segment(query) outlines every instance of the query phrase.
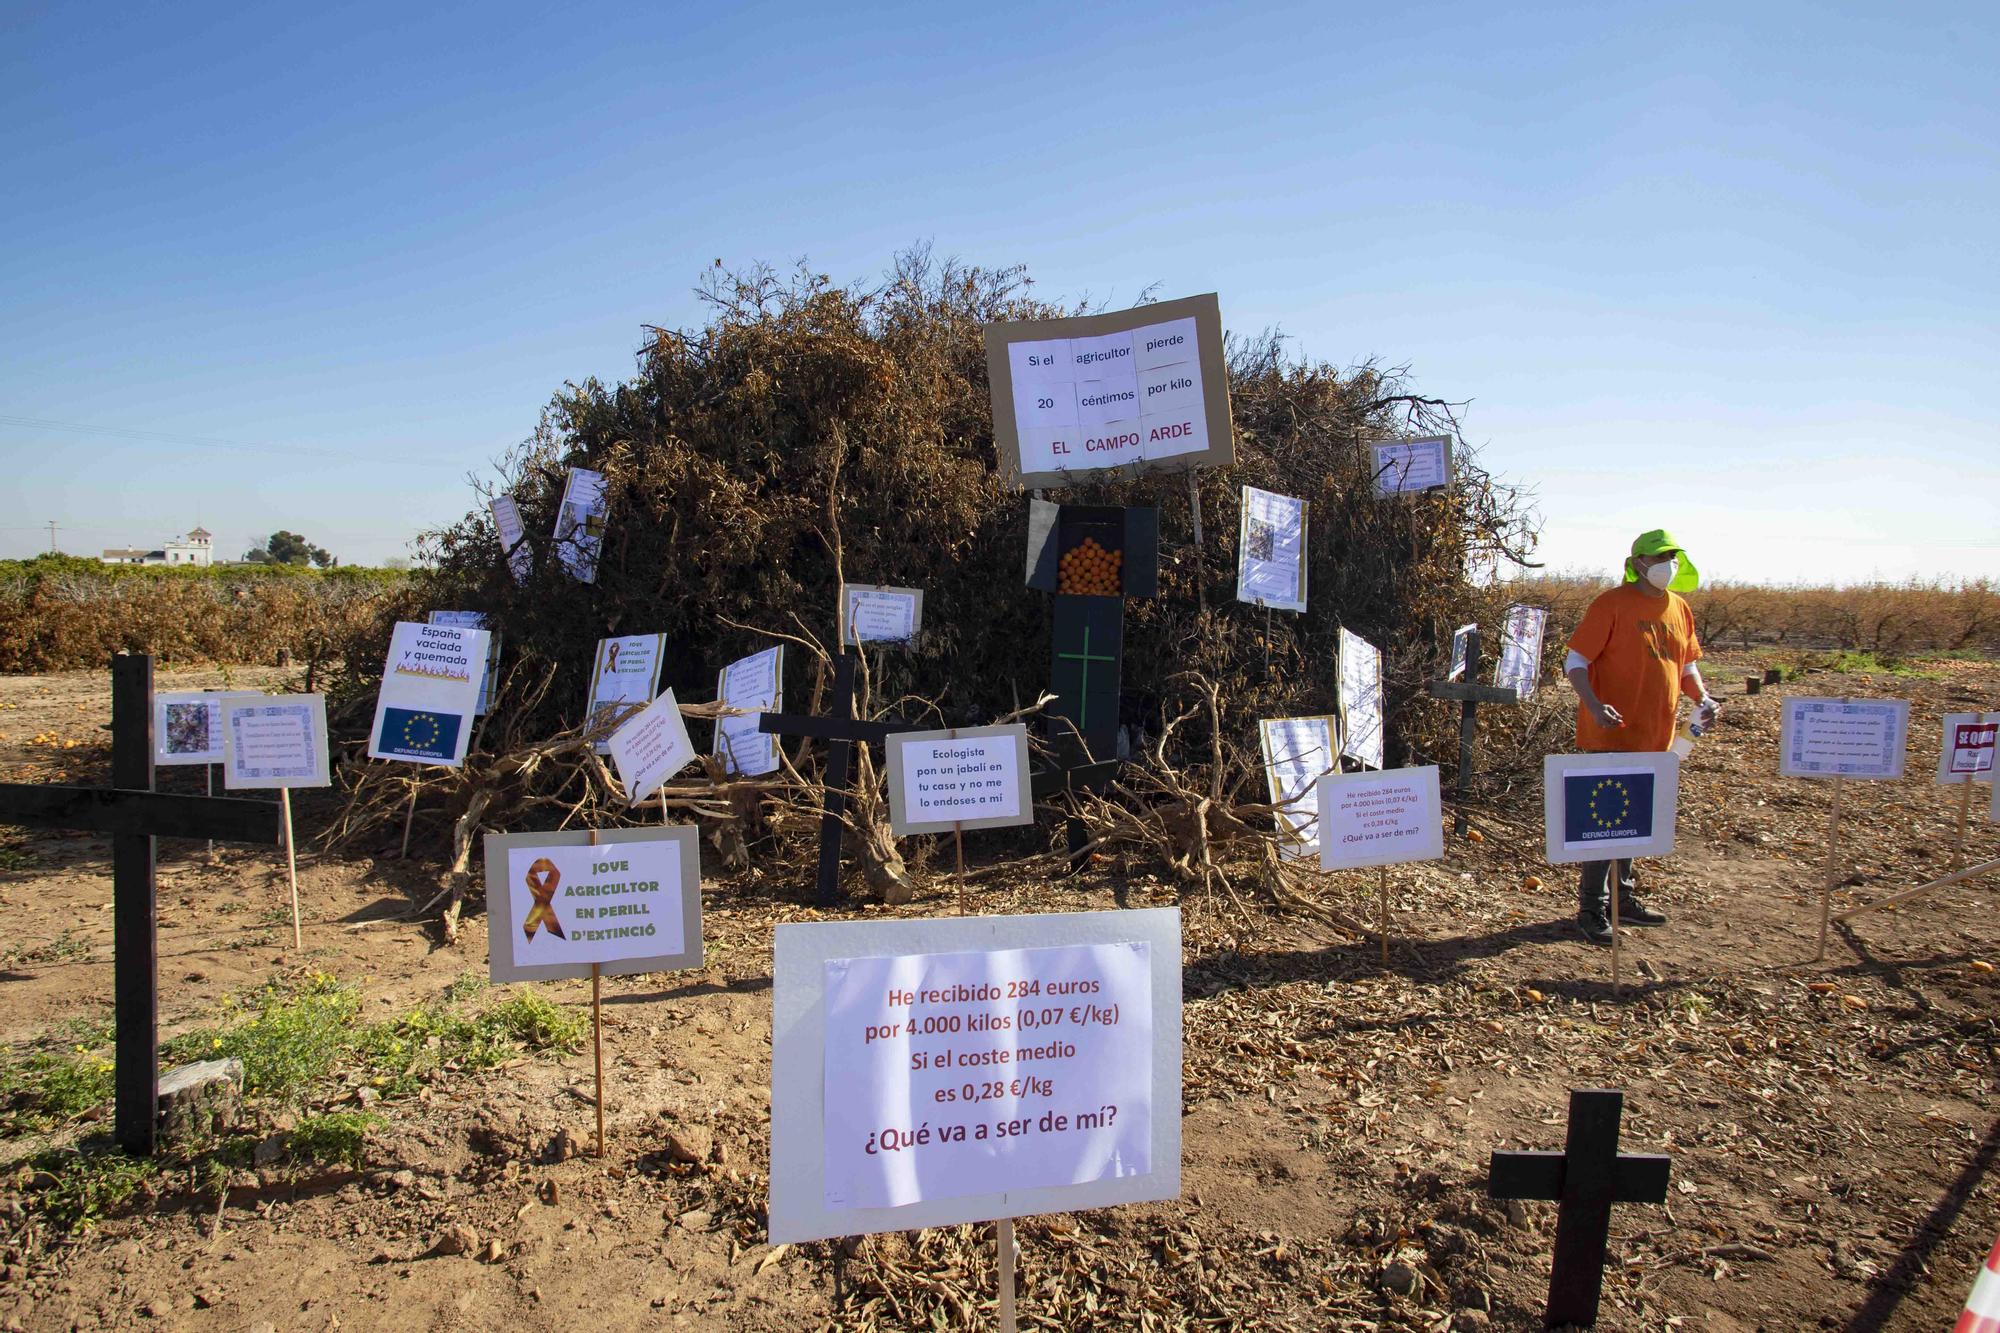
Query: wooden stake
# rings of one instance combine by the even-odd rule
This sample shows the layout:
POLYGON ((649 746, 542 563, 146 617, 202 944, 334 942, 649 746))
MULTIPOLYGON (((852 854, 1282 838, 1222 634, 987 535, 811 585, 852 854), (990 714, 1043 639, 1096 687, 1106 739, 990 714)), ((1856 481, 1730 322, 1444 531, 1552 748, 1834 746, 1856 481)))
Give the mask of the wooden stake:
POLYGON ((280 803, 287 862, 292 921, 294 929, 295 950, 302 949, 302 937, 296 868, 295 841, 288 787, 280 787, 280 803))
POLYGON ((1379 867, 1379 930, 1381 962, 1385 969, 1389 964, 1389 924, 1390 910, 1387 866, 1379 867))
MULTIPOLYGON (((213 764, 204 764, 205 786, 205 796, 213 797, 213 764)), ((207 862, 211 865, 215 864, 215 845, 213 839, 208 839, 207 844, 207 862)))
POLYGON ((1609 864, 1610 868, 1607 877, 1611 882, 1609 886, 1609 919, 1612 938, 1612 977, 1614 996, 1622 992, 1622 953, 1619 931, 1619 899, 1622 893, 1622 877, 1619 870, 1619 861, 1614 858, 1609 864))
POLYGON ((1844 776, 1836 774, 1833 781, 1833 795, 1829 820, 1827 857, 1823 877, 1822 908, 1815 961, 1821 961, 1825 957, 1830 919, 1831 897, 1838 879, 1837 854, 1840 826, 1840 816, 1844 776))
POLYGON ((1199 487, 1196 470, 1189 470, 1187 474, 1191 513, 1195 560, 1196 587, 1199 611, 1206 612, 1205 570, 1203 560, 1203 530, 1199 487))
POLYGON ((1843 921, 1866 912, 1899 904, 1936 889, 1959 883, 2000 868, 2000 858, 1994 858, 1885 898, 1851 908, 1834 917, 1834 921, 1843 921))
POLYGON ((998 1250, 998 1326, 1001 1333, 1017 1333, 1015 1301, 1015 1251, 1013 1219, 1003 1218, 996 1223, 996 1238, 998 1250))
POLYGON ((601 993, 601 964, 592 963, 592 1015, 596 1092, 595 1096, 596 1118, 596 1156, 601 1159, 606 1152, 601 993))
POLYGON ((400 856, 406 859, 411 835, 414 812, 417 800, 417 789, 413 783, 402 834, 400 856))
POLYGON ((1975 784, 1971 775, 1967 775, 1965 780, 1957 814, 1957 819, 1952 861, 1950 869, 1954 873, 1964 866, 1965 843, 1971 799, 1975 789, 1975 784))
POLYGON ((962 822, 955 821, 953 827, 958 893, 958 914, 962 916, 966 914, 966 890, 965 865, 963 847, 962 822))

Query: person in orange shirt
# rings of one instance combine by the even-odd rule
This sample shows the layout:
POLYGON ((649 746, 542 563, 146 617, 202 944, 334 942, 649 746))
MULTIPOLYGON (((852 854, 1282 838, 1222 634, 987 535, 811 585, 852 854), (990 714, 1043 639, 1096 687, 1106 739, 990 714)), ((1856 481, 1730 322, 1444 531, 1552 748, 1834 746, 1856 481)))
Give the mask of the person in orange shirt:
MULTIPOLYGON (((1683 693, 1697 704, 1702 725, 1712 722, 1719 708, 1706 689, 1696 662, 1703 656, 1689 605, 1679 594, 1697 587, 1698 572, 1666 530, 1653 530, 1633 541, 1622 584, 1594 599, 1568 643, 1565 673, 1579 696, 1575 747, 1584 752, 1666 751, 1672 746, 1678 702, 1683 693)), ((1579 930, 1590 943, 1610 945, 1610 882, 1615 866, 1621 924, 1660 926, 1667 917, 1639 900, 1637 877, 1630 860, 1583 863, 1579 887, 1579 930)))

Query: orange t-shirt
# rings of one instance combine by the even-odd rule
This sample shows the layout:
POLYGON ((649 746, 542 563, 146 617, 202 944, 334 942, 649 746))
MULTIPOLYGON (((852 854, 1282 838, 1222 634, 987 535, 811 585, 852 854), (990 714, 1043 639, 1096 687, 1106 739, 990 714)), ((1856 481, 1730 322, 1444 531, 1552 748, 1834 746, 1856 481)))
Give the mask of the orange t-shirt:
POLYGON ((1671 745, 1683 669, 1703 656, 1691 611, 1682 596, 1669 592, 1660 598, 1632 584, 1624 584, 1598 595, 1570 638, 1568 647, 1589 660, 1589 681, 1598 698, 1618 711, 1626 725, 1609 730, 1599 727, 1579 701, 1575 743, 1580 751, 1664 751, 1671 745))

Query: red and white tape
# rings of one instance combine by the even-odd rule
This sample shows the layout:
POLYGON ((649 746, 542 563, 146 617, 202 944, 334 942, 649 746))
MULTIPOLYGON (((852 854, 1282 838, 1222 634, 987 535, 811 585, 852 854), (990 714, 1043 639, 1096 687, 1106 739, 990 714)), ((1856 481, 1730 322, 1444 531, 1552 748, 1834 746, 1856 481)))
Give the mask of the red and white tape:
POLYGON ((1980 1270, 1953 1333, 2000 1333, 2000 1239, 1996 1241, 1980 1270))

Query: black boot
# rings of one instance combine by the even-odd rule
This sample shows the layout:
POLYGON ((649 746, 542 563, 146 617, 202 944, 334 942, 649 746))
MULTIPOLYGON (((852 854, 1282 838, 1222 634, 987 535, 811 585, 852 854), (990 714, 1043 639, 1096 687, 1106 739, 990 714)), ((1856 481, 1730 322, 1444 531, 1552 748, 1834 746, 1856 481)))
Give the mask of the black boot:
POLYGON ((1619 901, 1619 924, 1646 927, 1655 927, 1665 925, 1668 919, 1666 914, 1651 908, 1635 895, 1621 893, 1619 901))
POLYGON ((1580 912, 1577 919, 1578 930, 1589 943, 1607 947, 1613 943, 1613 934, 1608 920, 1602 913, 1586 910, 1580 912))

